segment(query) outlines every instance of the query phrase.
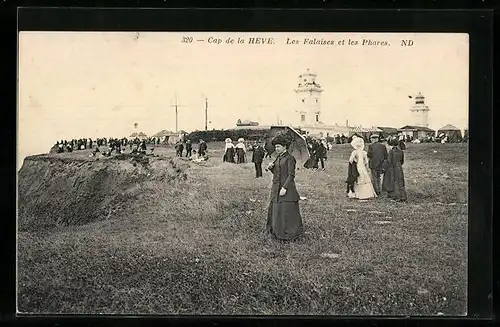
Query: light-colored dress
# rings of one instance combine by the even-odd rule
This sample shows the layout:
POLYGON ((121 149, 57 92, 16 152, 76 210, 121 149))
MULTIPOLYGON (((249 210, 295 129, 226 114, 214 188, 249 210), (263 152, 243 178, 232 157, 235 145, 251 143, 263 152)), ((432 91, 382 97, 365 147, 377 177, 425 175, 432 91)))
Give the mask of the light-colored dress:
POLYGON ((354 197, 358 199, 368 199, 377 197, 377 196, 371 181, 371 176, 369 170, 367 152, 363 150, 357 149, 351 153, 349 161, 351 163, 355 162, 359 175, 354 185, 354 197))

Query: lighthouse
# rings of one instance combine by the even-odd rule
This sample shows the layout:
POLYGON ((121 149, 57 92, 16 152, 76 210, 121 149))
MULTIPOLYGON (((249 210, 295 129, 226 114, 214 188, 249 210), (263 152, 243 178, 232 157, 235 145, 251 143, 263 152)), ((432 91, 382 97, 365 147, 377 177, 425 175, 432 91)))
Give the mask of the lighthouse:
POLYGON ((320 85, 316 81, 316 74, 307 69, 305 73, 299 74, 297 86, 294 90, 296 97, 296 106, 295 111, 296 115, 295 124, 297 126, 309 126, 316 125, 321 123, 321 102, 320 97, 323 90, 320 85))
POLYGON ((425 97, 419 92, 415 97, 415 102, 413 106, 412 106, 410 110, 415 126, 424 127, 429 127, 428 122, 428 114, 430 110, 425 104, 425 97))

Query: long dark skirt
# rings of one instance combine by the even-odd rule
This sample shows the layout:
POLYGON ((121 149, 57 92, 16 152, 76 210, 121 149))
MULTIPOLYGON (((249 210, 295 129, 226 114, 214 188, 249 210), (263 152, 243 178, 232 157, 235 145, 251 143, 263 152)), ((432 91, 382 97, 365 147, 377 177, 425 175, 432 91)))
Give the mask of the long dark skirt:
POLYGON ((318 169, 319 167, 319 158, 315 155, 311 158, 313 159, 312 166, 313 169, 318 169))
POLYGON ((224 156, 223 161, 226 162, 233 163, 235 162, 234 157, 235 153, 233 148, 228 148, 224 156))
POLYGON ((403 170, 401 166, 390 166, 385 172, 383 176, 382 191, 387 193, 389 198, 396 200, 403 201, 407 201, 407 196, 405 187, 405 183, 403 170))
POLYGON ((273 234, 277 239, 284 240, 292 240, 299 236, 303 231, 303 227, 301 215, 300 213, 299 202, 273 202, 270 203, 268 210, 267 225, 267 232, 273 234))
POLYGON ((383 175, 382 186, 382 192, 384 192, 388 193, 393 192, 394 188, 394 170, 392 166, 388 166, 383 175))
POLYGON ((245 163, 246 159, 245 161, 245 153, 242 148, 237 148, 236 152, 237 158, 237 162, 238 164, 243 163, 245 163))
MULTIPOLYGON (((315 164, 315 159, 312 155, 304 164, 303 167, 307 169, 311 169, 314 168, 315 164)), ((317 166, 317 161, 316 163, 316 168, 317 166)))

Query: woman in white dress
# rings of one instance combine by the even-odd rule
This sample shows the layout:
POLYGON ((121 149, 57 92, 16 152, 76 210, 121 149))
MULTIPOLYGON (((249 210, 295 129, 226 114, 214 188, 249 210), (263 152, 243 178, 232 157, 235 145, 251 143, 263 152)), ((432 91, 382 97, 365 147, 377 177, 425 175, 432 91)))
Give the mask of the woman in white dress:
POLYGON ((351 163, 356 163, 356 168, 359 175, 354 185, 354 194, 350 193, 349 196, 358 199, 368 199, 377 197, 371 181, 371 176, 369 172, 369 164, 368 160, 367 153, 364 149, 364 140, 359 137, 352 139, 351 145, 354 149, 351 154, 349 161, 351 163))

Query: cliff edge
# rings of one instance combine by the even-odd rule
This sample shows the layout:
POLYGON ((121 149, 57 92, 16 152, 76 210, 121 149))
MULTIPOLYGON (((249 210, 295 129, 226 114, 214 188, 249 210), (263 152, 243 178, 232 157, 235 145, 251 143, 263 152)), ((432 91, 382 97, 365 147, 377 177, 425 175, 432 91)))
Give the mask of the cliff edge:
POLYGON ((19 230, 41 229, 57 226, 80 225, 104 219, 117 212, 125 210, 134 211, 145 197, 153 191, 155 187, 164 187, 168 185, 174 185, 187 179, 187 171, 189 163, 176 158, 141 156, 124 154, 106 158, 72 158, 49 154, 26 157, 18 175, 18 224, 19 230))

